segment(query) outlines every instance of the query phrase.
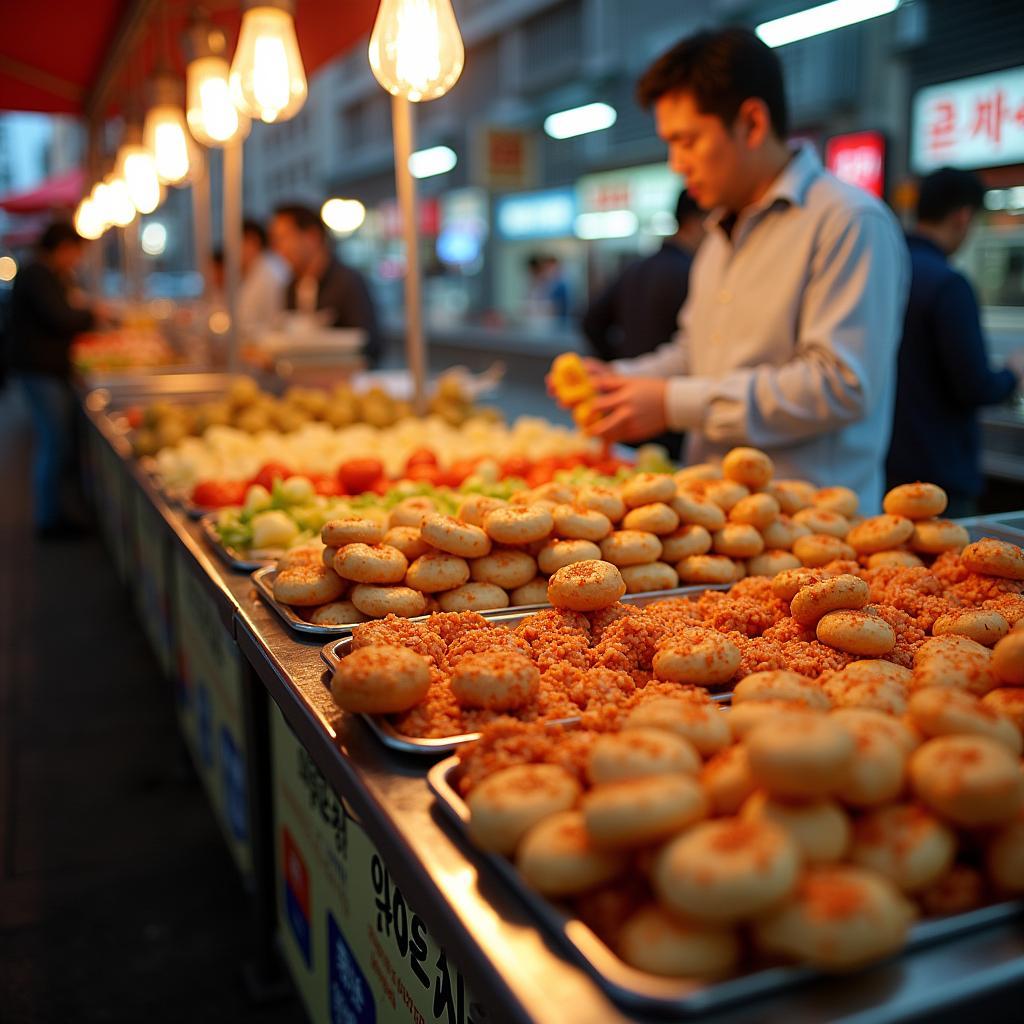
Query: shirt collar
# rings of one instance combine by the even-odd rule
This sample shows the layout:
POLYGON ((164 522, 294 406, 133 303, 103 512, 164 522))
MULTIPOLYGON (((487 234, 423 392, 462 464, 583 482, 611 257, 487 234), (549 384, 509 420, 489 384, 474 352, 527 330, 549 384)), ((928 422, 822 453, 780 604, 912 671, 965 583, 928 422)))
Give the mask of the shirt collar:
MULTIPOLYGON (((793 205, 802 205, 811 184, 824 170, 811 143, 799 143, 791 148, 792 157, 775 179, 760 200, 740 211, 740 217, 745 220, 754 214, 768 209, 777 202, 793 205)), ((713 209, 705 219, 705 227, 709 229, 717 227, 730 212, 725 206, 713 209)))
POLYGON ((932 251, 944 261, 948 261, 948 256, 933 240, 915 232, 911 231, 906 234, 908 244, 912 245, 922 246, 932 251))

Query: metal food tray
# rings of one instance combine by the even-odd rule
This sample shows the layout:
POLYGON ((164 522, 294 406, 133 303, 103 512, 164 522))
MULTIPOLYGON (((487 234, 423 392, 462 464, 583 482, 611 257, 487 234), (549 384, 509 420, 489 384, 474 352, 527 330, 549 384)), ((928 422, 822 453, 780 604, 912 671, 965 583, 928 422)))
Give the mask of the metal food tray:
MULTIPOLYGON (((467 833, 469 810, 453 784, 459 770, 459 758, 454 755, 434 765, 428 772, 428 784, 442 809, 478 857, 487 861, 539 919, 545 928, 597 982, 609 997, 626 1010, 684 1017, 717 1011, 729 1005, 788 990, 827 975, 809 966, 770 966, 719 982, 666 978, 642 972, 624 963, 588 926, 529 887, 509 860, 499 855, 482 851, 473 845, 467 833)), ((911 929, 904 951, 911 951, 1020 916, 1024 901, 1016 900, 1003 902, 961 914, 924 921, 911 929)))
MULTIPOLYGON (((389 748, 400 752, 435 756, 442 753, 451 753, 459 747, 479 738, 480 732, 475 732, 435 738, 410 737, 398 731, 388 716, 363 714, 363 718, 380 741, 389 748)), ((337 669, 351 647, 351 636, 330 641, 321 650, 321 659, 332 673, 337 669)), ((513 628, 532 612, 524 607, 510 614, 506 608, 500 614, 482 613, 493 625, 513 628)), ((648 604, 666 595, 680 596, 677 590, 637 595, 628 595, 622 599, 623 603, 648 604)), ((726 704, 731 698, 731 691, 711 695, 713 701, 726 704)), ((548 720, 553 724, 576 724, 579 720, 578 715, 569 718, 548 720)), ((693 593, 702 593, 710 587, 690 588, 693 593)))
POLYGON ((246 553, 225 544, 220 539, 216 530, 216 520, 218 512, 206 512, 199 521, 201 530, 205 538, 216 553, 230 568, 241 571, 250 572, 274 564, 284 551, 274 552, 266 551, 261 556, 253 552, 246 553))

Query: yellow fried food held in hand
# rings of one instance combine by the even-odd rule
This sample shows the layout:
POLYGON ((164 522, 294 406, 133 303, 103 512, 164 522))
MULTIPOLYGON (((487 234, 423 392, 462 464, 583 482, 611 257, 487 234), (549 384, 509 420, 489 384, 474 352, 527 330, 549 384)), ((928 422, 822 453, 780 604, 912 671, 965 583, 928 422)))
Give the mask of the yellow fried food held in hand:
POLYGON ((553 361, 550 376, 556 399, 562 406, 570 408, 593 398, 595 391, 583 361, 577 353, 568 352, 560 355, 553 361))

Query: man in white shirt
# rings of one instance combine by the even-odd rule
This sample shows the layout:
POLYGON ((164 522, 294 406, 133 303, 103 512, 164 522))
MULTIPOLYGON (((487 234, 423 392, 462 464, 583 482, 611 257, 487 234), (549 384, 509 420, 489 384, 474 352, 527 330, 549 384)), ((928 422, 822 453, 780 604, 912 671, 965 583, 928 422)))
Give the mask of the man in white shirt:
POLYGON ((237 299, 237 307, 240 326, 246 334, 257 335, 273 327, 284 306, 285 289, 288 275, 286 267, 268 248, 267 232, 258 221, 246 219, 243 224, 243 238, 241 252, 241 266, 242 278, 237 299))
POLYGON ((614 442, 643 440, 668 430, 688 432, 688 461, 715 459, 737 444, 752 444, 771 453, 778 477, 803 477, 820 485, 845 484, 859 492, 863 512, 880 507, 894 396, 895 362, 909 284, 909 258, 898 223, 883 202, 826 174, 811 147, 790 148, 782 69, 775 54, 747 29, 727 29, 697 34, 677 44, 652 65, 639 81, 638 100, 654 110, 657 132, 668 143, 670 167, 685 177, 688 192, 709 214, 707 236, 695 259, 676 337, 651 354, 610 364, 589 363, 603 394, 594 407, 602 415, 591 431, 614 442))

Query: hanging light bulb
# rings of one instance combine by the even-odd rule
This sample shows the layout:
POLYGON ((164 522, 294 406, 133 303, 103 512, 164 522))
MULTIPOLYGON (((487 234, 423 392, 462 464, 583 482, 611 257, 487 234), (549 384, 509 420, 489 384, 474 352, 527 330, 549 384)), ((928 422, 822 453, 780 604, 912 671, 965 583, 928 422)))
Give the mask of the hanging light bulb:
POLYGON ((107 226, 100 215, 98 208, 91 196, 86 196, 80 201, 73 218, 75 230, 81 237, 90 240, 95 240, 101 237, 107 226))
POLYGON ((307 83, 295 32, 293 17, 293 4, 288 0, 246 0, 239 37, 230 72, 231 94, 238 108, 249 116, 271 123, 289 119, 303 106, 307 93, 307 83))
POLYGON ((144 144, 153 156, 159 181, 171 185, 184 185, 188 179, 192 155, 184 113, 181 83, 172 75, 160 71, 152 80, 153 103, 146 114, 144 130, 144 144))
POLYGON ((229 64, 224 54, 225 40, 223 32, 207 20, 203 19, 193 23, 189 32, 190 57, 186 70, 186 117, 189 128, 194 138, 205 146, 220 147, 236 137, 244 138, 250 131, 250 119, 238 109, 231 95, 229 64))
POLYGON ((125 127, 123 139, 115 164, 115 174, 124 181, 133 204, 140 214, 147 214, 153 212, 161 201, 161 186, 153 154, 142 144, 143 132, 137 123, 129 122, 125 127))
POLYGON ((458 79, 463 69, 465 55, 463 42, 450 0, 382 0, 369 42, 369 59, 372 70, 379 83, 389 92, 416 102, 438 98, 448 92, 458 79))
POLYGON ((104 205, 103 210, 104 219, 114 226, 124 227, 130 224, 135 217, 137 211, 133 204, 125 181, 111 172, 104 180, 103 185, 106 191, 102 193, 104 205))

